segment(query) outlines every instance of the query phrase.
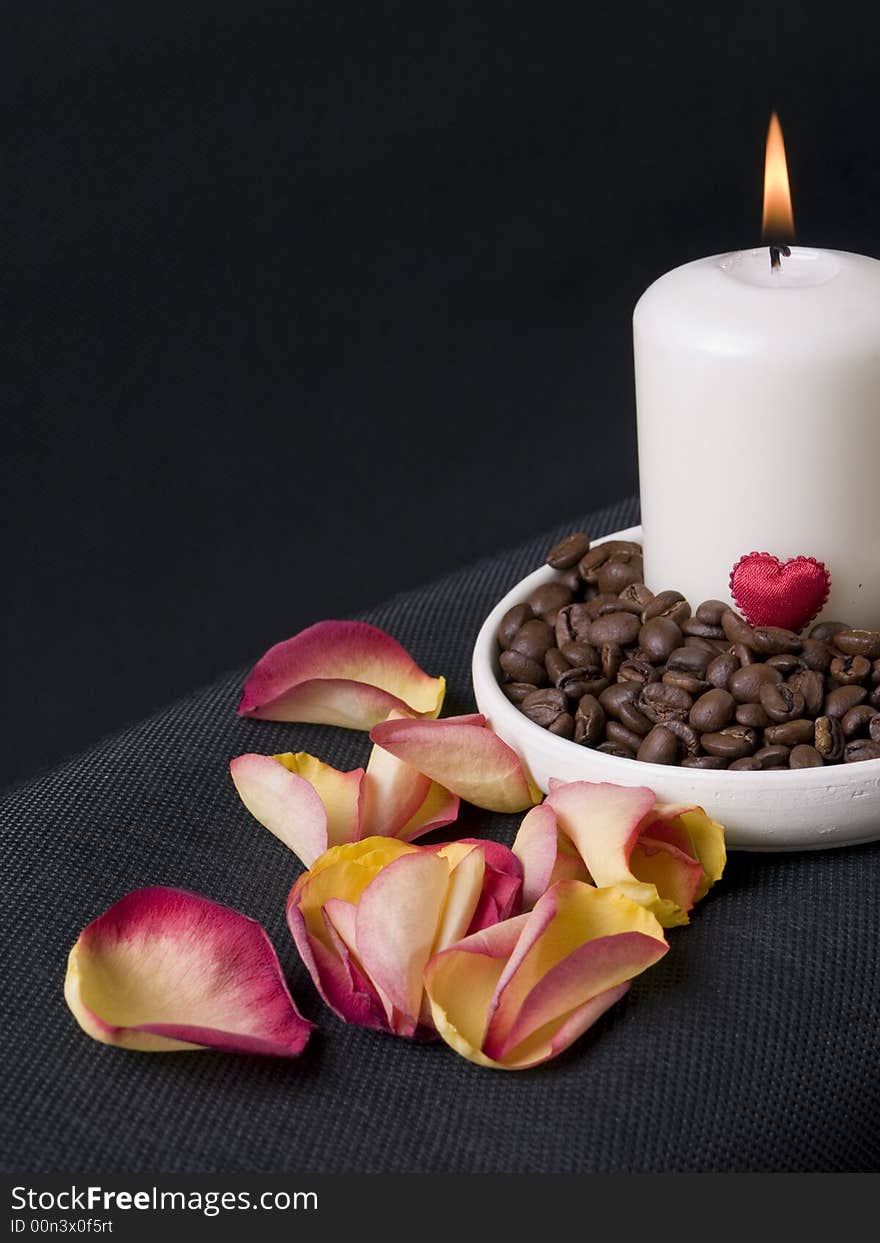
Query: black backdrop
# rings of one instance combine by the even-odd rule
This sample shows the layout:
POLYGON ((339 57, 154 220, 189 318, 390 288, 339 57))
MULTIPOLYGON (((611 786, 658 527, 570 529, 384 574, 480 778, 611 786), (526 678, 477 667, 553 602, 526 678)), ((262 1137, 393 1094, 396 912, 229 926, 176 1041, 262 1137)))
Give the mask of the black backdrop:
POLYGON ((629 317, 641 289, 671 265, 758 239, 763 139, 770 107, 780 110, 789 149, 799 241, 880 254, 876 5, 835 5, 814 18, 797 5, 382 4, 155 0, 149 4, 5 5, 2 45, 3 281, 9 313, 3 386, 7 705, 1 779, 25 776, 319 617, 345 613, 634 489, 636 477, 629 317))

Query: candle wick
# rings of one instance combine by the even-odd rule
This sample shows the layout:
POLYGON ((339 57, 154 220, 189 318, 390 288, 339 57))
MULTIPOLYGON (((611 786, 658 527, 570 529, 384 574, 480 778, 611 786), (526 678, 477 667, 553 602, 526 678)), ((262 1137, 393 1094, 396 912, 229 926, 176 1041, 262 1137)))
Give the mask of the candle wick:
POLYGON ((787 244, 779 243, 769 245, 771 266, 771 270, 776 271, 781 270, 781 256, 790 257, 791 253, 791 249, 787 244))

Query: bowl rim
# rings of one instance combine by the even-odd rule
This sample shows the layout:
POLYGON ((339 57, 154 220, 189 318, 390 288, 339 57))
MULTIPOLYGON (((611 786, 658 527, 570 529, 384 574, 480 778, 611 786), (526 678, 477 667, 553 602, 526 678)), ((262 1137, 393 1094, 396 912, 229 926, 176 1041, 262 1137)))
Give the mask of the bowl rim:
MULTIPOLYGON (((494 606, 481 625, 474 644, 471 666, 473 683, 480 685, 482 697, 489 702, 489 723, 495 725, 494 717, 508 724, 515 731, 521 730, 561 756, 571 755, 571 748, 590 755, 592 750, 570 740, 556 736, 530 720, 505 696, 497 679, 497 661, 499 649, 496 635, 501 618, 512 606, 525 600, 532 590, 546 581, 552 581, 558 572, 545 564, 518 581, 494 606)), ((801 788, 839 786, 850 787, 855 779, 869 782, 880 773, 880 758, 851 764, 825 765, 820 767, 761 772, 730 772, 726 770, 683 768, 679 765, 662 765, 595 752, 612 768, 623 766, 620 771, 632 777, 639 775, 637 784, 650 786, 652 774, 669 774, 678 770, 687 774, 687 780, 714 790, 730 788, 744 789, 747 785, 774 783, 779 788, 796 777, 801 788)), ((591 540, 592 547, 613 539, 642 540, 642 526, 635 526, 591 540)))

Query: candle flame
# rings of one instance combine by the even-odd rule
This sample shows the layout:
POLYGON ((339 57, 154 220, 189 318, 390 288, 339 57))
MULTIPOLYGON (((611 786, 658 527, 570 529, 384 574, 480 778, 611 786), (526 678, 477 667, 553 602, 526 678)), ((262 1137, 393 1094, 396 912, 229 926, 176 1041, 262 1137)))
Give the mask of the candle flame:
POLYGON ((783 135, 778 117, 774 110, 770 119, 766 144, 762 235, 765 241, 789 242, 794 239, 794 224, 786 156, 783 135))

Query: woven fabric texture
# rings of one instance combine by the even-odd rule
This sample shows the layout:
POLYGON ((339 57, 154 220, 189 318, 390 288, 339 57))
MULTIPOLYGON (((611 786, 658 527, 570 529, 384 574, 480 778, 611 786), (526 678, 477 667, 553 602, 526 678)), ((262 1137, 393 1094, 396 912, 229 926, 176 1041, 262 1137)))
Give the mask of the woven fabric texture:
MULTIPOLYGON (((878 889, 879 845, 800 855, 733 855, 723 881, 697 911, 691 927, 670 932, 671 950, 572 1050, 542 1069, 516 1074, 485 1071, 462 1060, 443 1045, 418 1045, 343 1025, 320 1002, 286 932, 283 904, 299 865, 240 805, 228 777, 227 760, 243 751, 309 750, 344 768, 364 762, 370 744, 364 735, 326 728, 239 720, 235 713, 242 669, 8 795, 2 809, 4 1051, 3 1169, 31 1173, 609 1172, 868 1171, 880 1164, 878 889), (147 1055, 104 1048, 81 1033, 61 998, 66 955, 80 928, 128 890, 155 882, 194 888, 261 919, 272 937, 301 1009, 321 1027, 300 1060, 287 1062, 209 1053, 147 1055)), ((472 707, 468 658, 480 621, 503 593, 533 567, 559 530, 374 609, 365 616, 403 642, 428 672, 448 675, 450 712, 472 707)), ((468 810, 460 831, 510 841, 515 821, 468 810)), ((632 524, 637 508, 632 500, 584 519, 595 535, 632 524)))

